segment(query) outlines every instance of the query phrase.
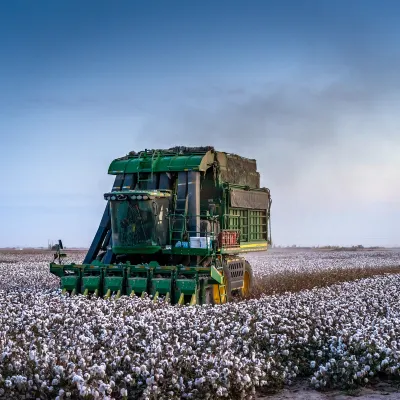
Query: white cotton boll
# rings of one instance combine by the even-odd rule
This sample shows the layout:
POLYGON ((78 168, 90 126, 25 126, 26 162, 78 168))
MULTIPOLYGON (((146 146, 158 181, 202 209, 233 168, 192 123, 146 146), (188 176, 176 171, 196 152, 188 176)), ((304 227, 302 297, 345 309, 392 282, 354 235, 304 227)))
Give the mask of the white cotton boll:
POLYGON ((195 385, 197 386, 201 385, 205 382, 205 378, 203 377, 199 378, 196 378, 195 381, 195 385))
POLYGON ((316 377, 314 375, 311 379, 311 384, 314 385, 318 382, 316 377))
POLYGON ((84 382, 84 381, 82 377, 76 374, 75 374, 72 379, 72 382, 75 383, 80 384, 78 383, 84 382))
POLYGON ((250 330, 248 326, 244 326, 241 331, 242 334, 246 334, 249 333, 250 330))
POLYGON ((153 385, 154 379, 154 377, 150 377, 146 379, 146 383, 149 387, 152 383, 153 385))

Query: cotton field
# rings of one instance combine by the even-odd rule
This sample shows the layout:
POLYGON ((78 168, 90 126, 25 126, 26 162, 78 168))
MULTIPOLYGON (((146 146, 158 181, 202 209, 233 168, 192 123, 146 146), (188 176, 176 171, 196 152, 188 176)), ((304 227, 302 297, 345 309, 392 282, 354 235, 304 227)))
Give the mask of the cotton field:
POLYGON ((300 273, 314 271, 325 271, 354 268, 372 268, 398 266, 400 265, 400 251, 393 250, 335 251, 288 250, 272 249, 267 257, 264 253, 247 254, 246 257, 251 263, 253 267, 255 275, 262 276, 280 273, 300 273))
MULTIPOLYGON (((178 307, 146 299, 122 297, 118 300, 89 299, 79 295, 74 297, 62 296, 57 288, 58 280, 48 272, 49 254, 0 254, 0 398, 85 399, 242 399, 255 397, 259 388, 289 385, 299 377, 308 377, 310 385, 316 389, 362 385, 373 382, 379 377, 398 377, 400 365, 400 274, 390 274, 296 293, 265 297, 217 306, 178 307)), ((369 268, 400 265, 400 253, 390 251, 374 252, 294 252, 290 251, 248 256, 258 277, 272 273, 274 269, 302 271, 308 269, 350 268, 355 265, 369 268)), ((75 253, 70 261, 80 262, 83 254, 75 253)))

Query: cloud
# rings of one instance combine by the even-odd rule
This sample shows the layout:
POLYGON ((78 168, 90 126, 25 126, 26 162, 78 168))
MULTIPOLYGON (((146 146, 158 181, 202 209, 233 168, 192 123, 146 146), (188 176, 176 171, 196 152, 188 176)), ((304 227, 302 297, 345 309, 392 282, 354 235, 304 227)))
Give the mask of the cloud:
POLYGON ((153 135, 148 140, 153 143, 156 136, 159 147, 178 144, 197 145, 213 145, 218 149, 257 159, 258 168, 261 173, 263 184, 271 188, 276 212, 293 209, 308 215, 314 209, 327 209, 341 211, 348 209, 357 209, 357 203, 372 207, 377 202, 398 203, 400 194, 396 184, 399 164, 396 160, 400 144, 398 108, 400 100, 400 59, 395 52, 391 53, 367 43, 353 42, 339 46, 335 56, 325 62, 319 58, 306 60, 292 75, 259 85, 258 89, 237 85, 212 85, 200 88, 196 97, 196 90, 192 90, 188 101, 182 100, 175 112, 165 117, 161 123, 153 118, 143 129, 153 135))
MULTIPOLYGON (((321 89, 305 84, 285 84, 237 99, 226 99, 221 101, 219 106, 212 110, 204 106, 180 108, 179 114, 171 118, 167 135, 177 142, 210 143, 219 148, 238 152, 250 157, 258 157, 263 168, 267 171, 272 168, 271 174, 279 181, 283 178, 286 183, 293 182, 306 167, 312 167, 312 157, 326 151, 334 151, 335 147, 347 141, 350 136, 356 137, 359 133, 351 131, 358 121, 375 116, 375 126, 379 127, 379 112, 382 103, 390 93, 382 90, 374 83, 352 84, 344 79, 332 83, 321 89)), ((377 133, 371 126, 365 135, 373 135, 377 133)), ((391 135, 391 131, 379 131, 380 136, 391 135)), ((395 110, 389 106, 389 112, 395 110)))

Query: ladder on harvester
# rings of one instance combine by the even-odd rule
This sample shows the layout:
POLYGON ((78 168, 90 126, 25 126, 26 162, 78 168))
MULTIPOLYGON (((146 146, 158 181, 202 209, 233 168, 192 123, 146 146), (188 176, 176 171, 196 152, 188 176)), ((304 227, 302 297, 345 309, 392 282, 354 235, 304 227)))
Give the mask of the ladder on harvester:
POLYGON ((178 184, 176 198, 175 209, 171 228, 171 232, 172 236, 171 245, 174 246, 177 242, 182 241, 184 233, 186 232, 186 226, 188 203, 188 195, 187 191, 188 187, 188 175, 186 171, 184 172, 179 172, 178 175, 177 186, 178 184))
POLYGON ((171 245, 174 246, 179 242, 182 242, 185 234, 187 230, 186 229, 186 221, 187 217, 186 214, 174 214, 172 218, 171 229, 171 245))
POLYGON ((148 153, 149 152, 145 151, 140 152, 138 158, 139 158, 139 162, 137 174, 137 182, 138 186, 141 182, 154 182, 154 173, 155 165, 162 154, 159 151, 155 150, 156 151, 153 151, 149 162, 149 157, 147 157, 148 153), (150 162, 150 174, 145 178, 142 177, 143 172, 141 172, 142 169, 146 169, 147 167, 147 163, 150 162))

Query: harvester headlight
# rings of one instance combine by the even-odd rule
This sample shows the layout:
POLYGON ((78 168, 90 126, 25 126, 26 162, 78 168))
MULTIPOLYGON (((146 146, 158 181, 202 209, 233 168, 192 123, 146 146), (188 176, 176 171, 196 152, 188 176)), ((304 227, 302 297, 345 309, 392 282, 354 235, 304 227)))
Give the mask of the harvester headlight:
POLYGON ((132 195, 131 198, 132 200, 136 200, 136 196, 134 195, 132 195))
POLYGON ((139 194, 137 197, 138 200, 141 200, 142 198, 141 194, 140 196, 139 194))
POLYGON ((111 199, 112 200, 116 200, 116 197, 115 196, 111 196, 110 200, 111 199))
POLYGON ((149 197, 144 195, 143 198, 143 200, 147 200, 148 198, 149 197))

